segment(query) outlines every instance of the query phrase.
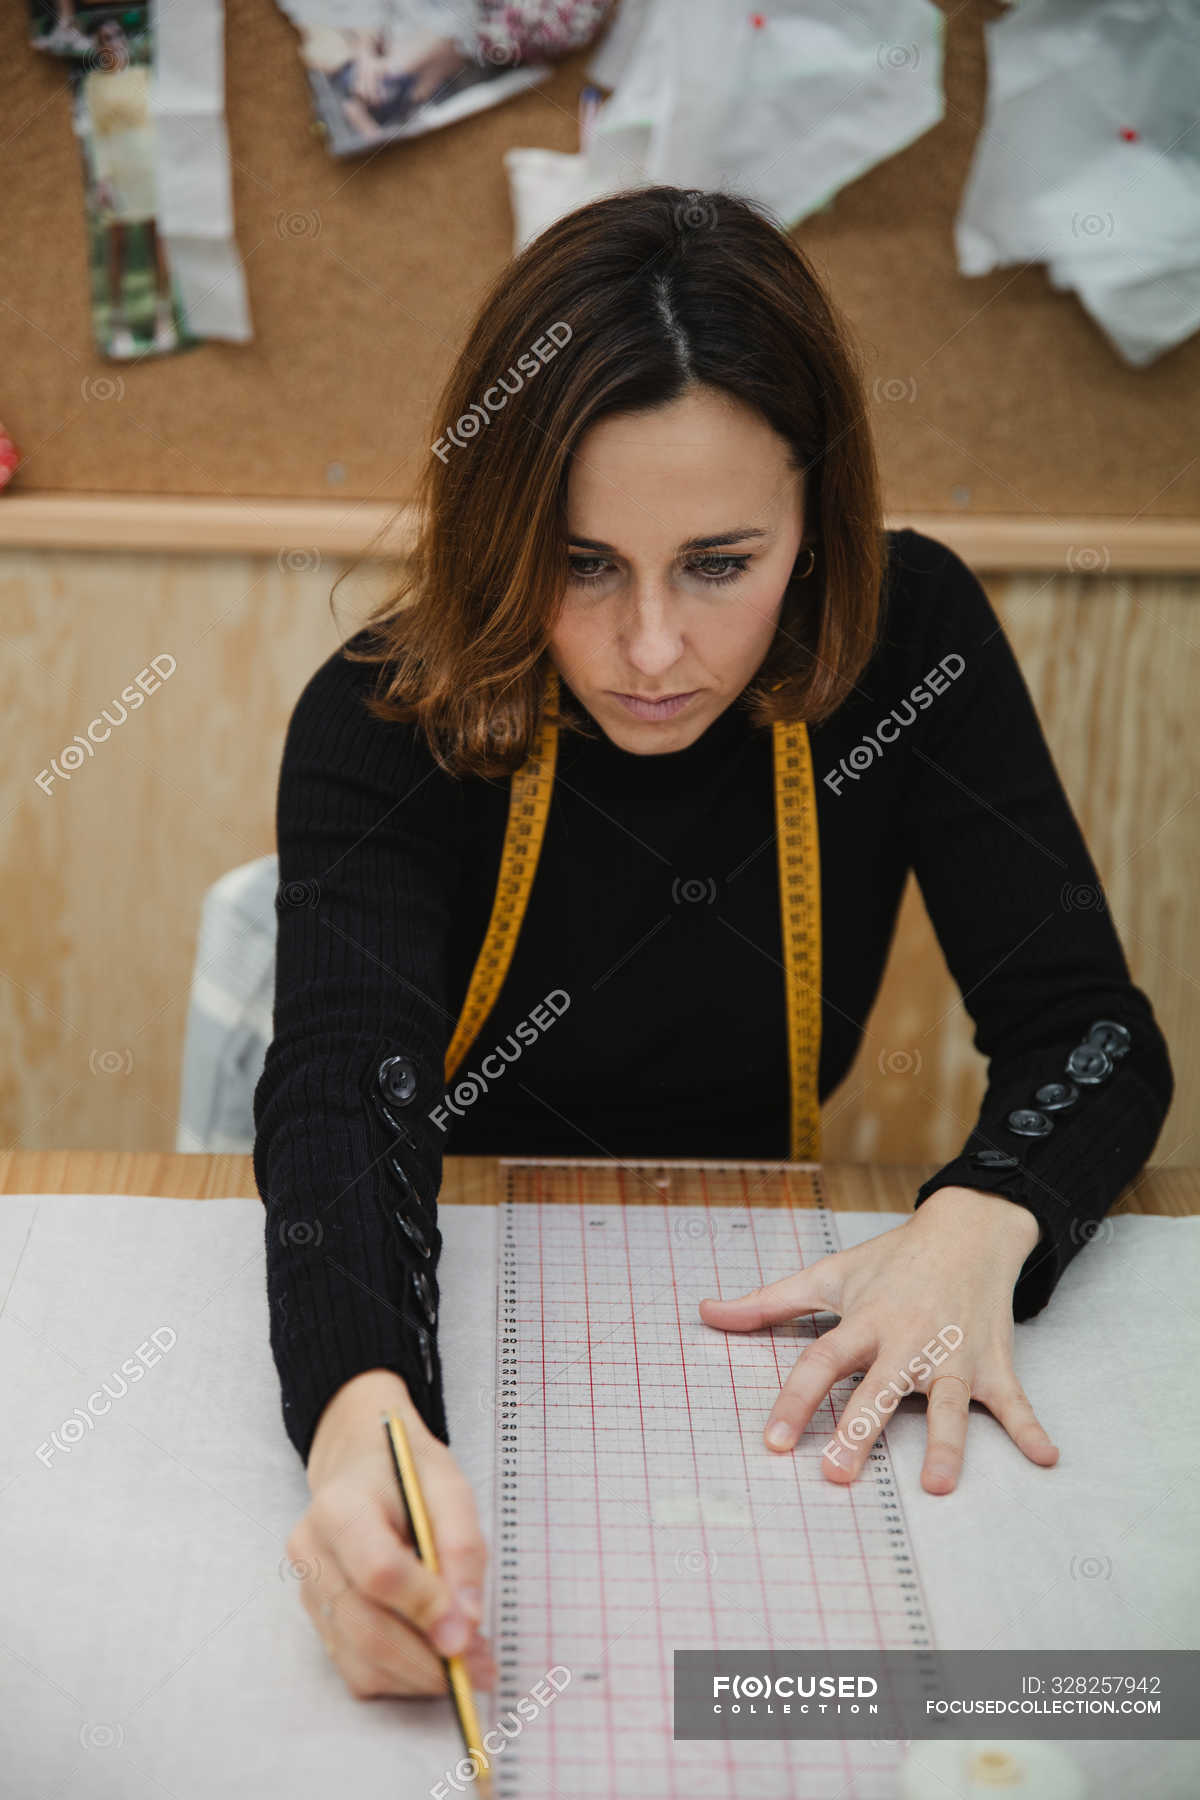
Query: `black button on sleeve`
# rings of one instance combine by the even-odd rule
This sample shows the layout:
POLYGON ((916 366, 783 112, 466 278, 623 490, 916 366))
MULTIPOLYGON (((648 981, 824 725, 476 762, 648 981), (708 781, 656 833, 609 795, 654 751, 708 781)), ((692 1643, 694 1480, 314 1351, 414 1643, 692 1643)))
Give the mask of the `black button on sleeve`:
POLYGON ((1047 1137, 1053 1129, 1053 1121, 1042 1111, 1031 1108, 1018 1108, 1009 1113, 1006 1122, 1007 1128, 1018 1135, 1035 1138, 1047 1137))
POLYGON ((1079 1088, 1072 1082, 1057 1081, 1044 1084, 1037 1089, 1034 1097, 1037 1107, 1048 1113, 1063 1111, 1074 1105, 1079 1100, 1079 1088))
POLYGON ((399 1198, 406 1208, 415 1207, 418 1203, 418 1197, 411 1178, 404 1164, 397 1155, 390 1153, 386 1160, 388 1173, 392 1184, 399 1198))
POLYGON ((1131 1033, 1126 1026, 1116 1021, 1101 1019, 1092 1022, 1088 1031, 1088 1041, 1098 1046, 1107 1053, 1109 1057, 1119 1059, 1128 1054, 1132 1041, 1131 1033))
POLYGON ((427 1384, 432 1385, 434 1381, 434 1361, 432 1343, 429 1333, 423 1326, 418 1326, 416 1334, 423 1375, 427 1384))
POLYGON ((424 1233, 414 1219, 398 1207, 392 1211, 393 1224, 423 1259, 428 1259, 432 1253, 432 1248, 424 1233))
POLYGON ((411 1285, 431 1326, 436 1322, 437 1312, 437 1305, 432 1286, 423 1270, 414 1270, 411 1275, 411 1285))
POLYGON ((380 1090, 385 1099, 397 1104, 404 1105, 410 1103, 416 1094, 418 1082, 416 1066, 408 1056, 395 1055, 388 1058, 379 1066, 378 1077, 380 1090))
POLYGON ((1105 1080, 1112 1074, 1115 1065, 1105 1050, 1095 1043, 1083 1042, 1073 1048, 1066 1060, 1066 1072, 1074 1081, 1089 1086, 1097 1085, 1105 1080))
POLYGON ((387 1102, 380 1090, 377 1080, 372 1083, 371 1098, 375 1112, 392 1136, 411 1146, 414 1142, 413 1132, 394 1107, 387 1102))

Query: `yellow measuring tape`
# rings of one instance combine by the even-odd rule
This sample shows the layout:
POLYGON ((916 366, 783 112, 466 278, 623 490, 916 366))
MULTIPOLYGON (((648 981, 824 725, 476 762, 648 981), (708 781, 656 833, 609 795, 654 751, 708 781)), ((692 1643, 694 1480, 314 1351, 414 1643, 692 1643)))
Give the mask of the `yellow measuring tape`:
MULTIPOLYGON (((803 720, 773 725, 773 761, 781 925, 783 938, 789 1057, 790 1155, 792 1161, 820 1160, 820 1116, 818 1089, 821 1013, 821 930, 818 832, 809 737, 803 720)), ((531 890, 550 805, 557 754, 557 727, 546 715, 558 707, 558 673, 551 665, 547 671, 543 717, 536 750, 512 776, 508 816, 493 909, 446 1058, 445 1079, 449 1085, 495 1002, 508 970, 531 890)))

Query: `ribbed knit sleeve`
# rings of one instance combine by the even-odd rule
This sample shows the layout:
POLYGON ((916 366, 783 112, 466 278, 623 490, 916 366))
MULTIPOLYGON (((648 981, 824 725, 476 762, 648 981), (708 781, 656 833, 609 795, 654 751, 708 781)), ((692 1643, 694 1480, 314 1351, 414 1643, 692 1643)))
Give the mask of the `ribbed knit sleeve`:
POLYGON ((438 769, 414 726, 373 721, 361 703, 377 672, 335 653, 314 673, 296 703, 286 734, 277 795, 278 877, 274 1033, 254 1096, 254 1172, 266 1210, 266 1267, 271 1339, 287 1432, 306 1464, 319 1414, 340 1385, 367 1369, 387 1366, 403 1376, 429 1429, 448 1442, 436 1339, 437 1267, 441 1246, 435 1212, 442 1171, 441 1135, 427 1117, 439 1097, 451 1022, 446 1011, 446 936, 457 868, 458 784, 438 769))
POLYGON ((1023 1267, 1014 1294, 1014 1319, 1023 1319, 1043 1308, 1064 1270, 1150 1155, 1172 1098, 1173 1078, 1167 1047, 1147 996, 1133 984, 1099 879, 1051 756, 1019 665, 981 583, 949 547, 909 534, 929 573, 918 588, 925 625, 918 665, 927 680, 919 718, 907 735, 906 830, 916 876, 946 960, 974 1023, 974 1046, 988 1058, 988 1081, 979 1115, 957 1155, 919 1188, 916 1204, 948 1184, 999 1193, 1027 1206, 1041 1221, 1042 1235, 1023 1267))

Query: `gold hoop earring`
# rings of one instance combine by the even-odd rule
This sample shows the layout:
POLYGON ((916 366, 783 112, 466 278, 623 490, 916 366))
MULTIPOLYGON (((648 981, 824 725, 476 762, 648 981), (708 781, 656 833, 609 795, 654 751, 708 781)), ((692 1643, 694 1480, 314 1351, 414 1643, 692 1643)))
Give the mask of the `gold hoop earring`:
POLYGON ((807 568, 800 575, 794 569, 793 573, 796 574, 798 579, 804 579, 811 575, 815 564, 815 551, 812 545, 807 546, 810 561, 807 568))

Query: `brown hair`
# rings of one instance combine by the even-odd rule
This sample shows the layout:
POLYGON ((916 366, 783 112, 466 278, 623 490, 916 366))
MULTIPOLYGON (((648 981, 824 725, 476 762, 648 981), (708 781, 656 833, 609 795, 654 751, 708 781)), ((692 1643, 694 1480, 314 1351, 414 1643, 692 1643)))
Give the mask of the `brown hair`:
MULTIPOLYGON (((870 658, 880 622, 887 554, 877 467, 857 357, 847 330, 804 255, 766 211, 737 195, 658 186, 618 193, 583 206, 549 226, 507 266, 489 291, 437 404, 437 436, 417 494, 418 535, 401 584, 367 619, 364 650, 343 652, 352 660, 384 665, 367 709, 378 719, 418 719, 437 762, 451 774, 497 775, 517 768, 533 750, 540 722, 548 643, 567 583, 566 485, 573 451, 588 428, 605 415, 655 409, 702 383, 754 406, 790 447, 793 466, 805 474, 805 538, 796 566, 812 573, 787 583, 775 639, 744 697, 755 725, 802 718, 814 722, 834 712, 870 658)), ((556 722, 575 730, 563 684, 556 722)))

